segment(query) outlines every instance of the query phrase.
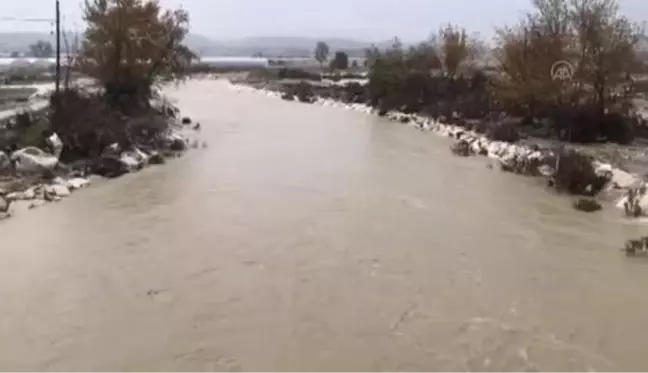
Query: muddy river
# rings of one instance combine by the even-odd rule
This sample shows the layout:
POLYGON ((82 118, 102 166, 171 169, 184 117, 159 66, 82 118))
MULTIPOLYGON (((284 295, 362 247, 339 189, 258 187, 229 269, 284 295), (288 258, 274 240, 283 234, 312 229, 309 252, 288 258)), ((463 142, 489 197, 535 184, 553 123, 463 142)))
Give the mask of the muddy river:
POLYGON ((623 240, 648 232, 648 225, 623 220, 612 207, 594 215, 575 212, 565 197, 552 196, 536 181, 488 169, 484 159, 453 157, 448 150, 448 140, 372 116, 344 110, 282 101, 254 93, 233 92, 224 82, 192 81, 169 91, 186 113, 202 123, 202 135, 209 145, 161 167, 155 167, 112 181, 98 183, 62 202, 21 214, 0 224, 0 370, 586 370, 648 370, 648 260, 626 258, 619 250, 623 240))

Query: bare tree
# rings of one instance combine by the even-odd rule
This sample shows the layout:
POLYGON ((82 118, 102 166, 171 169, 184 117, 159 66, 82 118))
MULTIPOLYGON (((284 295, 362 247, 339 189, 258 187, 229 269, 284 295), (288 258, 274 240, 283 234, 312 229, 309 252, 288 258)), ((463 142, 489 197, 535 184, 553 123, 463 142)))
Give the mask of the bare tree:
POLYGON ((315 59, 319 62, 321 67, 323 68, 323 64, 328 58, 330 51, 329 47, 325 42, 321 41, 316 44, 316 45, 314 53, 315 59))
POLYGON ((619 15, 617 2, 613 0, 571 0, 572 27, 579 45, 578 78, 593 89, 595 94, 594 100, 599 114, 603 115, 606 109, 608 97, 614 94, 614 90, 622 83, 628 81, 630 72, 637 61, 636 47, 639 42, 642 31, 639 26, 631 22, 625 17, 619 15))
POLYGON ((54 53, 52 45, 48 41, 40 40, 34 44, 29 46, 30 52, 30 56, 38 58, 46 58, 53 57, 54 53))
POLYGON ((67 90, 70 88, 70 84, 72 71, 75 66, 75 55, 79 49, 79 40, 78 33, 73 33, 73 38, 71 42, 68 37, 68 32, 63 32, 62 35, 66 61, 64 81, 64 89, 67 90))
POLYGON ((465 61, 468 57, 470 52, 469 45, 469 41, 465 29, 449 24, 439 30, 440 53, 444 68, 449 76, 455 76, 461 63, 465 61))
POLYGON ((565 59, 566 41, 553 31, 557 26, 552 22, 546 22, 541 18, 534 15, 522 21, 519 25, 498 30, 497 43, 495 51, 495 56, 498 61, 502 78, 498 83, 500 100, 505 104, 519 108, 523 106, 530 115, 534 115, 537 110, 554 104, 560 97, 560 84, 552 79, 550 73, 553 63, 565 59))

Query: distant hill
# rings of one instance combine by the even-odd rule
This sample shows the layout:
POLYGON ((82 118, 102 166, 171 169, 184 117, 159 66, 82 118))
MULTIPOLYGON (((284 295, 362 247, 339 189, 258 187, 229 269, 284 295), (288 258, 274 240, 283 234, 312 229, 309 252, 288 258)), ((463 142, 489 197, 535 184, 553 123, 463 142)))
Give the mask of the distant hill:
MULTIPOLYGON (((197 34, 189 34, 186 39, 186 44, 197 53, 202 56, 251 56, 259 53, 268 57, 306 57, 312 55, 315 46, 318 41, 325 41, 329 46, 332 53, 339 50, 345 51, 352 57, 364 57, 364 49, 375 44, 371 42, 337 38, 282 37, 254 37, 231 40, 216 40, 197 34)), ((6 33, 0 33, 0 52, 4 53, 19 52, 27 52, 30 45, 36 43, 39 39, 55 43, 55 36, 47 33, 29 32, 6 33)), ((378 47, 385 47, 391 45, 391 41, 375 43, 378 47)), ((68 39, 72 40, 73 36, 71 34, 68 39)))
MULTIPOLYGON (((382 41, 376 42, 355 40, 355 39, 299 37, 251 37, 232 40, 217 40, 197 34, 189 34, 186 39, 186 44, 199 55, 216 57, 223 56, 241 57, 259 54, 268 57, 311 57, 315 46, 318 41, 325 41, 329 46, 332 54, 336 51, 345 51, 352 57, 364 57, 364 50, 372 45, 382 48, 390 47, 393 41, 382 41)), ((27 52, 30 46, 40 40, 44 40, 55 44, 55 36, 49 33, 29 32, 18 32, 14 33, 0 32, 0 53, 27 52)), ((639 49, 642 55, 648 53, 648 36, 643 36, 639 44, 639 49)), ((68 34, 68 40, 73 40, 74 34, 68 34)))
MULTIPOLYGON (((187 39, 187 45, 199 54, 203 56, 250 56, 258 54, 269 57, 275 57, 279 56, 288 57, 305 57, 312 56, 315 46, 318 41, 323 41, 328 44, 332 53, 336 51, 344 51, 353 57, 360 57, 364 56, 364 50, 372 45, 372 42, 360 41, 351 39, 329 38, 285 37, 252 37, 233 40, 212 40, 201 36, 191 35, 187 39)), ((380 47, 391 45, 391 41, 374 43, 380 47)))
MULTIPOLYGON (((54 34, 35 32, 13 32, 9 33, 5 32, 0 32, 0 53, 23 52, 29 52, 29 46, 41 40, 49 42, 53 45, 55 45, 56 39, 54 34)), ((71 33, 64 34, 70 43, 72 44, 75 34, 71 33)), ((65 40, 63 38, 62 43, 64 44, 65 40)))
POLYGON ((55 43, 55 36, 47 33, 31 32, 19 32, 13 33, 0 33, 0 52, 23 52, 28 50, 29 46, 40 40, 48 41, 53 44, 55 43))

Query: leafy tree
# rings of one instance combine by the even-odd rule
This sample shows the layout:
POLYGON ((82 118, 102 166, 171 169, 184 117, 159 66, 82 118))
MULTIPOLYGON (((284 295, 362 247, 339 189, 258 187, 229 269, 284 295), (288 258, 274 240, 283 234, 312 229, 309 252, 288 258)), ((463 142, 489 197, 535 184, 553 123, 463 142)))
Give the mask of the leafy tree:
POLYGON ((349 68, 349 58, 348 54, 342 51, 339 51, 335 53, 334 58, 331 62, 330 66, 332 70, 333 69, 341 70, 345 70, 349 68))
POLYGON ((603 115, 613 90, 625 80, 637 61, 636 48, 641 32, 638 26, 619 14, 617 0, 533 0, 535 10, 516 26, 499 30, 497 54, 500 66, 505 78, 503 84, 505 97, 516 97, 528 107, 543 101, 545 105, 573 105, 585 99, 594 103, 599 115, 603 115), (552 64, 564 59, 575 67, 574 84, 568 85, 553 81, 550 73, 552 64))
POLYGON ((40 40, 35 43, 29 46, 30 51, 30 55, 37 58, 48 58, 54 55, 52 44, 46 41, 40 40))
POLYGON ((329 46, 325 43, 326 42, 321 41, 316 44, 316 45, 314 53, 315 57, 315 59, 321 64, 319 65, 323 67, 323 63, 327 60, 330 52, 329 46))
POLYGON ((369 78, 368 91, 371 104, 379 108, 381 112, 395 108, 399 109, 404 105, 412 106, 420 101, 422 95, 426 77, 429 77, 429 70, 417 68, 418 64, 413 62, 409 53, 403 50, 403 46, 399 39, 395 38, 391 47, 382 51, 375 47, 367 49, 365 53, 369 68, 369 78))
POLYGON ((614 0, 533 0, 534 11, 528 14, 518 25, 499 31, 497 53, 503 78, 498 85, 498 95, 501 100, 516 108, 517 113, 532 117, 551 117, 555 130, 566 131, 565 139, 576 141, 592 141, 602 135, 613 141, 626 142, 632 139, 632 123, 627 120, 620 89, 629 79, 629 75, 636 67, 638 42, 642 33, 639 27, 618 13, 618 2, 614 0), (554 81, 550 73, 553 64, 561 59, 568 62, 574 67, 574 74, 570 82, 554 81))
POLYGON ((151 87, 155 84, 183 78, 187 67, 196 56, 182 43, 188 31, 189 19, 187 12, 181 9, 163 11, 157 1, 133 0, 85 0, 84 18, 87 23, 79 57, 79 64, 83 72, 102 83, 106 91, 106 95, 115 103, 126 101, 146 104, 151 94, 151 87))
POLYGON ((499 98, 510 109, 516 110, 524 108, 525 112, 532 116, 547 107, 558 104, 561 98, 561 86, 559 82, 554 81, 550 75, 551 67, 556 61, 565 60, 566 40, 561 35, 554 33, 552 28, 556 26, 556 21, 550 22, 544 22, 534 17, 530 17, 516 26, 503 29, 498 31, 497 47, 495 52, 499 65, 499 69, 504 77, 498 83, 499 98))

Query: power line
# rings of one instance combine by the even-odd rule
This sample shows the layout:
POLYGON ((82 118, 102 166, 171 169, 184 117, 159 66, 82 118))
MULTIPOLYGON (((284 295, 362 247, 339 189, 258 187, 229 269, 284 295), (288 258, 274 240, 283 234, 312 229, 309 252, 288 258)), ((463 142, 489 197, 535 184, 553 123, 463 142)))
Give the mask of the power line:
POLYGON ((0 17, 0 21, 7 21, 28 22, 46 23, 45 22, 53 23, 55 22, 55 18, 28 18, 8 17, 0 17))

